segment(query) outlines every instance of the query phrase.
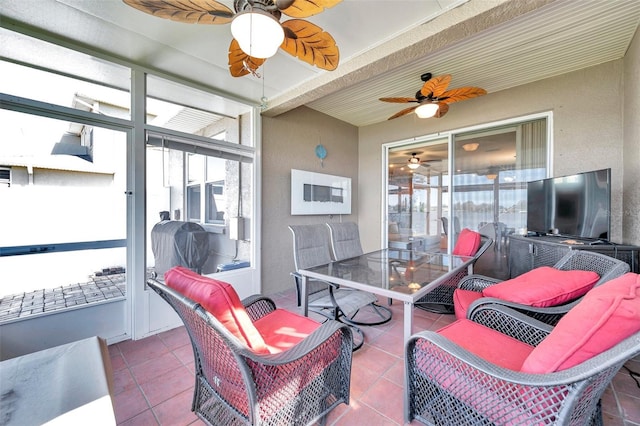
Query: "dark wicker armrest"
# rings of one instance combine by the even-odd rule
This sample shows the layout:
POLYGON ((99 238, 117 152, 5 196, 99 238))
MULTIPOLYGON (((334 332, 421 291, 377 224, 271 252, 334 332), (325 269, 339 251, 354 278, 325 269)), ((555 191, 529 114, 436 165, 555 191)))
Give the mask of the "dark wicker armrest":
POLYGON ((507 307, 499 303, 489 303, 492 301, 503 302, 497 299, 487 298, 482 298, 480 304, 475 303, 470 306, 467 315, 468 319, 503 333, 530 345, 537 346, 552 331, 553 327, 549 325, 507 307))
POLYGON ((500 305, 522 313, 528 317, 535 318, 535 319, 551 326, 555 326, 562 316, 566 314, 571 307, 578 303, 578 300, 569 303, 569 304, 545 307, 536 307, 494 298, 484 297, 475 301, 469 306, 468 311, 470 314, 481 306, 488 305, 500 305))
POLYGON ((458 285, 458 288, 468 290, 480 292, 484 289, 492 285, 502 282, 502 280, 477 274, 473 274, 463 278, 458 285))
POLYGON ((274 301, 267 297, 260 295, 252 295, 242 300, 242 304, 243 304, 247 313, 253 322, 263 317, 276 309, 276 305, 274 301))

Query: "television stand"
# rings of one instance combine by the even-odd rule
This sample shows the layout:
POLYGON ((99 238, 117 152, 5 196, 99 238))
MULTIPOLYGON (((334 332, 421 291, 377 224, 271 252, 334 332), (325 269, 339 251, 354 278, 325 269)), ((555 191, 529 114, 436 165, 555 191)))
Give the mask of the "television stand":
POLYGON ((599 240, 587 240, 559 235, 545 236, 531 236, 509 235, 508 251, 509 273, 511 278, 522 274, 540 266, 552 266, 571 250, 591 250, 623 261, 629 264, 631 271, 636 273, 640 272, 640 247, 636 246, 615 244, 599 240))

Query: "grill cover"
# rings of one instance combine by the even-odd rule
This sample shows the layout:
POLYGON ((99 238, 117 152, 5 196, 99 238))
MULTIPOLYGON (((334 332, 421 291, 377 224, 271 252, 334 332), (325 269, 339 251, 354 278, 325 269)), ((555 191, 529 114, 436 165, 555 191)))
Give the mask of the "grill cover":
POLYGON ((178 221, 161 221, 152 227, 151 236, 151 241, 152 249, 155 259, 155 270, 159 277, 163 277, 165 272, 175 266, 183 266, 201 274, 201 269, 209 255, 209 240, 208 233, 199 224, 190 222, 178 221))

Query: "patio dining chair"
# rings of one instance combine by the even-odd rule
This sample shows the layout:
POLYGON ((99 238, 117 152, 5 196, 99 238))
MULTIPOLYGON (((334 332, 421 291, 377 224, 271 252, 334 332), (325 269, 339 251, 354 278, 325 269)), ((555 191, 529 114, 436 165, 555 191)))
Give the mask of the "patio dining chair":
MULTIPOLYGON (((359 325, 373 326, 387 323, 391 318, 391 311, 377 303, 377 297, 371 293, 359 290, 343 288, 331 283, 311 279, 307 279, 308 305, 309 310, 317 313, 327 318, 343 322, 351 326, 354 332, 354 350, 360 348, 364 341, 364 334, 359 325)), ((289 228, 293 236, 293 245, 294 261, 296 272, 292 273, 296 285, 298 306, 301 305, 302 278, 297 271, 319 265, 329 264, 333 259, 330 251, 329 228, 324 224, 314 224, 312 225, 290 225, 289 228)))
POLYGON ((407 385, 405 389, 405 419, 406 423, 416 420, 428 425, 602 425, 600 398, 615 375, 626 361, 640 354, 640 275, 628 273, 592 290, 553 327, 501 305, 484 305, 471 313, 469 318, 460 319, 436 332, 426 331, 413 335, 406 344, 405 365, 407 385))
POLYGON ((486 236, 465 228, 460 233, 452 254, 466 256, 472 256, 473 260, 468 269, 463 269, 459 273, 454 275, 420 299, 415 304, 416 307, 430 312, 448 314, 454 314, 454 292, 458 286, 459 282, 468 275, 473 273, 473 267, 482 254, 491 246, 493 240, 486 236))
POLYGON ((333 259, 338 260, 348 259, 362 255, 363 251, 360 240, 358 225, 353 222, 341 222, 337 223, 325 223, 329 230, 332 255, 333 259))
POLYGON ((182 320, 191 340, 195 363, 195 384, 192 409, 203 422, 210 425, 296 425, 325 424, 326 415, 341 403, 349 404, 352 354, 352 334, 350 328, 338 321, 327 321, 321 324, 309 318, 276 307, 271 299, 258 295, 251 296, 241 301, 231 285, 200 275, 183 267, 174 267, 165 274, 165 283, 150 278, 147 284, 174 309, 182 320))
POLYGON ((462 279, 454 293, 454 308, 457 319, 468 317, 468 312, 484 304, 500 304, 510 307, 550 325, 555 325, 563 315, 576 305, 584 294, 591 289, 629 272, 630 266, 625 262, 603 254, 584 250, 572 250, 551 267, 539 267, 512 279, 505 281, 481 275, 470 275, 462 279))

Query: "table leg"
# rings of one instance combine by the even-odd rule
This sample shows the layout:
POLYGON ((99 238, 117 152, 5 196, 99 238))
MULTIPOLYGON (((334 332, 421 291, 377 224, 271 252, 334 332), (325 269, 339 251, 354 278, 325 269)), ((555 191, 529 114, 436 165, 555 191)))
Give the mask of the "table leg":
MULTIPOLYGON (((404 320, 403 324, 404 330, 404 336, 403 347, 407 343, 412 333, 412 325, 413 311, 414 305, 410 302, 404 302, 404 320)), ((405 394, 403 398, 403 410, 405 421, 405 423, 409 423, 407 419, 409 410, 408 407, 408 377, 405 368, 404 381, 404 389, 405 394)))
POLYGON ((406 343, 409 339, 412 333, 413 306, 413 303, 409 302, 404 302, 404 320, 403 324, 404 328, 404 339, 403 343, 406 343))
POLYGON ((307 282, 308 278, 306 276, 302 275, 301 280, 301 303, 303 311, 303 316, 308 316, 308 291, 307 282))

